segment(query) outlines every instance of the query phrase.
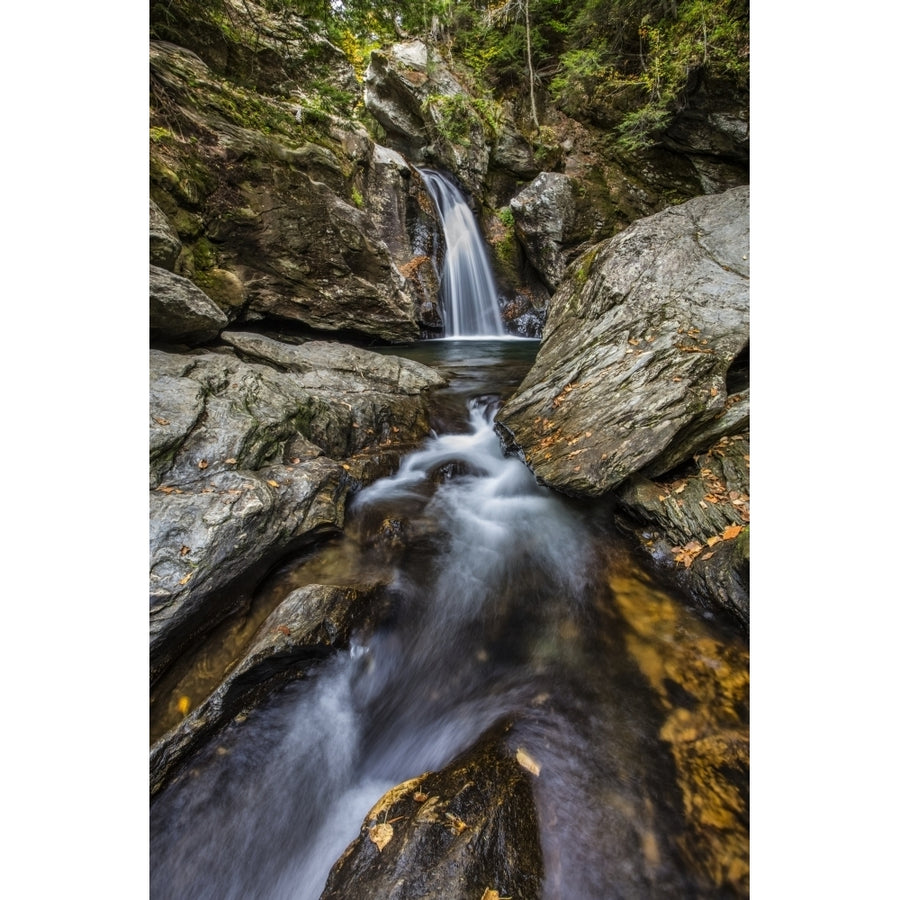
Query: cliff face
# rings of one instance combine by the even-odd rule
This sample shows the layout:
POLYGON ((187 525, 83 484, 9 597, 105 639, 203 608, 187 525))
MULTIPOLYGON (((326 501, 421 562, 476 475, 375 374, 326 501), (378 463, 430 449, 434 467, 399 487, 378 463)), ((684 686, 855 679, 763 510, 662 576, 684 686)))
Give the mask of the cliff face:
POLYGON ((413 166, 426 164, 449 171, 469 193, 492 250, 510 326, 541 317, 565 267, 585 245, 611 236, 634 220, 700 194, 718 192, 748 181, 748 98, 729 84, 694 77, 669 128, 652 149, 628 154, 613 142, 600 107, 577 121, 553 106, 545 90, 540 95, 542 129, 535 135, 512 98, 487 95, 461 63, 438 46, 411 39, 375 51, 365 72, 291 7, 229 0, 206 4, 177 0, 151 6, 150 190, 160 229, 173 235, 166 262, 155 262, 198 285, 232 322, 271 321, 315 330, 369 335, 385 341, 404 341, 440 327, 436 283, 422 257, 440 258, 432 207, 413 166), (546 193, 550 183, 555 198, 549 215, 529 201, 546 193))

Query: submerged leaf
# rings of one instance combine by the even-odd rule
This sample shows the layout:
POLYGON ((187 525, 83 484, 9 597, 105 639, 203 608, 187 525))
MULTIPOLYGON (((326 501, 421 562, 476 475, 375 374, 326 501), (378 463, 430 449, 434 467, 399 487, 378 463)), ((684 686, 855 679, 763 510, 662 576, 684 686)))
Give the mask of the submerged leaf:
POLYGON ((518 748, 516 752, 516 759, 520 766, 521 766, 535 776, 539 776, 541 768, 540 764, 536 761, 522 748, 518 748))

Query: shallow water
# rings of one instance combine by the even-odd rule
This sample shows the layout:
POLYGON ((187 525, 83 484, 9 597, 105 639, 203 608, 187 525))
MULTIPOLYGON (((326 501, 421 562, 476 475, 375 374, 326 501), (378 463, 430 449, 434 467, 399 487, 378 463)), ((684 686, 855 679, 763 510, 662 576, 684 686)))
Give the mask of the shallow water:
POLYGON ((345 535, 313 555, 287 562, 265 588, 270 604, 301 584, 388 576, 392 604, 385 621, 322 664, 311 677, 284 688, 258 709, 228 725, 151 806, 151 895, 155 898, 242 898, 315 900, 323 888, 330 868, 358 832, 367 812, 390 786, 445 765, 500 719, 511 719, 510 748, 524 750, 541 768, 533 782, 542 836, 546 899, 747 896, 747 815, 748 647, 728 623, 698 613, 650 579, 613 526, 607 505, 573 503, 539 486, 521 461, 503 455, 491 421, 498 404, 520 382, 536 351, 536 341, 437 341, 397 350, 443 370, 452 383, 435 397, 438 432, 403 460, 399 472, 362 490, 352 502, 345 535), (372 537, 389 522, 401 536, 399 551, 385 555, 372 537))

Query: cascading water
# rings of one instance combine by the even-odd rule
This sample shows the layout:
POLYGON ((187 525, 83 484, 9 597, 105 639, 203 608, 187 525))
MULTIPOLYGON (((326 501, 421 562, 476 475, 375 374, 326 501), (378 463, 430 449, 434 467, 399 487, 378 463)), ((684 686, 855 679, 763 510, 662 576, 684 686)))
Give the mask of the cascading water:
POLYGON ((461 192, 450 180, 437 171, 422 169, 420 173, 437 208, 444 232, 446 250, 440 288, 444 318, 444 336, 450 338, 480 337, 485 338, 503 337, 506 333, 500 315, 498 304, 498 293, 485 246, 474 217, 461 192))
MULTIPOLYGON (((671 753, 660 737, 661 708, 633 661, 644 659, 653 677, 667 683, 680 677, 677 653, 692 652, 705 679, 720 680, 728 667, 701 620, 639 587, 632 629, 610 598, 611 547, 617 546, 614 529, 537 483, 523 462, 503 454, 492 426, 497 396, 469 395, 467 428, 433 437, 403 460, 398 472, 363 489, 351 503, 344 535, 326 566, 313 566, 312 580, 388 579, 391 609, 372 633, 358 634, 352 644, 223 730, 157 798, 151 808, 151 899, 166 900, 317 900, 331 868, 358 833, 368 811, 387 790, 413 777, 442 768, 500 721, 513 722, 508 740, 542 766, 532 783, 541 833, 545 900, 741 897, 687 872, 682 849, 686 825, 678 810, 682 769, 675 773, 671 753), (387 560, 378 541, 385 523, 402 523, 406 550, 387 560)), ((691 697, 679 687, 677 727, 711 729, 709 712, 693 712, 691 697)), ((725 711, 730 747, 745 712, 725 711)), ((308 584, 302 561, 285 578, 308 584)), ((714 795, 717 823, 723 820, 722 797, 714 795)), ((695 804, 703 804, 702 787, 694 787, 695 804)))

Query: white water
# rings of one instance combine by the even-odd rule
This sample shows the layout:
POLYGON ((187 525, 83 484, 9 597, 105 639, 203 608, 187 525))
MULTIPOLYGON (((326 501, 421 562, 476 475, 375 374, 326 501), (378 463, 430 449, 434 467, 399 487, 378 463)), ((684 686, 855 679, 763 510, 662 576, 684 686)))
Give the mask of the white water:
MULTIPOLYGON (((435 536, 430 558, 396 571, 393 584, 394 621, 331 659, 307 680, 289 686, 239 728, 232 727, 199 757, 194 772, 165 790, 153 807, 152 894, 154 900, 175 898, 313 900, 320 895, 331 866, 357 834, 367 811, 389 787, 416 775, 441 768, 501 718, 528 705, 541 691, 528 667, 506 659, 508 636, 504 620, 524 603, 526 616, 541 616, 550 599, 578 605, 589 569, 589 541, 578 519, 516 459, 503 456, 492 425, 496 401, 482 398, 471 401, 468 432, 435 436, 405 459, 396 475, 377 481, 357 495, 350 516, 356 524, 400 517, 435 536)), ((512 639, 526 647, 544 642, 523 632, 512 639)), ((524 650, 540 658, 547 650, 524 650)))
POLYGON ((454 184, 439 172, 423 169, 420 173, 437 208, 444 232, 446 250, 441 280, 441 294, 444 322, 444 336, 451 338, 480 337, 502 337, 506 334, 500 315, 497 290, 485 245, 474 217, 462 194, 454 184))

